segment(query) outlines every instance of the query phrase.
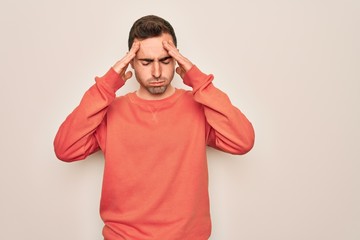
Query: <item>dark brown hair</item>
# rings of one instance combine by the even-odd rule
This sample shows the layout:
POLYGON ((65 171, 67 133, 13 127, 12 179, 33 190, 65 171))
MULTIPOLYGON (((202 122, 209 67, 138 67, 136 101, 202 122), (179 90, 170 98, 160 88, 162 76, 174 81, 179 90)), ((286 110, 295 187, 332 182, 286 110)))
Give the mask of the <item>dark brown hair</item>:
POLYGON ((169 22, 162 18, 154 15, 149 15, 141 18, 135 21, 129 32, 128 47, 130 49, 135 39, 139 39, 141 40, 153 37, 157 37, 163 34, 163 33, 167 33, 171 35, 173 39, 175 46, 177 46, 177 41, 174 29, 173 28, 169 22))

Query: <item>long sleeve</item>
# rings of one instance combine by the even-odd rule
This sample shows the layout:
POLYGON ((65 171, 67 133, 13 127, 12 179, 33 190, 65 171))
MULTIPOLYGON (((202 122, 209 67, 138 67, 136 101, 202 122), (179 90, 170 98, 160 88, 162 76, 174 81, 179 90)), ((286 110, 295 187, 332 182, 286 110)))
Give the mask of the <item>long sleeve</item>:
POLYGON ((243 113, 231 103, 227 95, 218 89, 212 84, 213 76, 204 74, 194 65, 186 74, 184 78, 184 83, 193 88, 194 100, 203 105, 207 123, 207 144, 210 146, 223 151, 234 154, 244 154, 251 150, 254 144, 254 140, 255 136, 253 126, 243 113))
POLYGON ((106 114, 108 106, 112 103, 116 96, 115 93, 125 82, 112 68, 102 77, 96 77, 96 82, 84 95, 80 103, 61 125, 54 139, 54 148, 56 156, 61 160, 70 162, 83 159, 100 148, 102 139, 99 139, 99 135, 95 134, 100 125, 106 124, 103 121, 106 114))

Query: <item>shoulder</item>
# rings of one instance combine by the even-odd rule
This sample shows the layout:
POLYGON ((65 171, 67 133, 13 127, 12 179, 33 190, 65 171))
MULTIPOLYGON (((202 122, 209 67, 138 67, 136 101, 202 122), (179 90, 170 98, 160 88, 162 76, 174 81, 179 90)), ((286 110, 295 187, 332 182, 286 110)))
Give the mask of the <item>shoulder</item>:
POLYGON ((183 89, 179 89, 180 94, 179 101, 188 106, 192 106, 196 108, 202 107, 201 106, 201 104, 196 101, 195 102, 193 91, 183 89))
POLYGON ((118 108, 120 106, 128 105, 129 103, 129 96, 135 93, 127 93, 129 94, 118 96, 114 99, 114 100, 110 105, 109 107, 111 111, 112 108, 118 108))
POLYGON ((191 99, 192 97, 193 99, 193 96, 192 91, 183 89, 180 88, 179 90, 177 87, 176 92, 180 97, 191 99))

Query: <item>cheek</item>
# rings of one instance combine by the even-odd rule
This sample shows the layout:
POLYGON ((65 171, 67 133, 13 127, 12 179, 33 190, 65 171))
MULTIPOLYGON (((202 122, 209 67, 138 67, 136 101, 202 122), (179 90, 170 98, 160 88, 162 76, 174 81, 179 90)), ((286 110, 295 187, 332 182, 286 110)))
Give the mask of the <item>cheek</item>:
POLYGON ((149 74, 148 72, 150 71, 146 68, 140 65, 136 64, 135 64, 133 68, 134 71, 137 77, 142 78, 140 77, 144 77, 149 74))
POLYGON ((175 71, 175 64, 173 63, 166 65, 163 67, 163 72, 166 72, 167 75, 173 75, 173 74, 175 71))

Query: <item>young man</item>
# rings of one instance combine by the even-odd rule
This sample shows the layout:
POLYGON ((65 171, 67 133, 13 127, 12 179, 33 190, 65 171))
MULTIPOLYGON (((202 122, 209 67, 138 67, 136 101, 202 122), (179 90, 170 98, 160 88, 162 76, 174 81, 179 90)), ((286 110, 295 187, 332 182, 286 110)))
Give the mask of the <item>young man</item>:
POLYGON ((207 145, 232 154, 246 154, 254 145, 254 131, 252 125, 240 111, 232 105, 227 96, 212 84, 213 76, 204 74, 177 50, 176 36, 172 27, 166 20, 156 16, 146 16, 134 22, 129 35, 129 52, 120 60, 102 77, 96 78, 96 82, 85 94, 79 105, 67 118, 59 129, 54 141, 55 151, 58 158, 69 162, 83 159, 100 149, 104 152, 105 163, 100 211, 104 223, 103 235, 106 240, 185 240, 205 240, 209 238, 211 230, 208 189, 208 176, 206 150, 207 145), (132 76, 132 72, 127 70, 130 65, 140 86, 137 91, 117 98, 115 92, 125 84, 132 76), (192 87, 192 91, 174 88, 171 83, 175 72, 180 75, 186 85, 192 87))

